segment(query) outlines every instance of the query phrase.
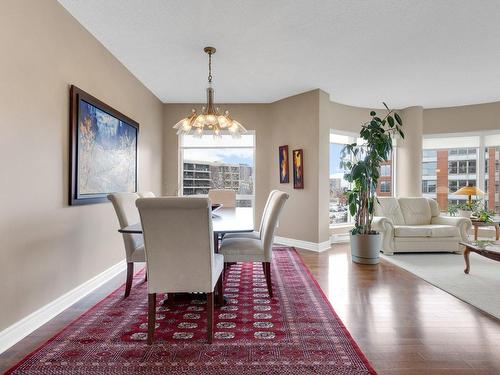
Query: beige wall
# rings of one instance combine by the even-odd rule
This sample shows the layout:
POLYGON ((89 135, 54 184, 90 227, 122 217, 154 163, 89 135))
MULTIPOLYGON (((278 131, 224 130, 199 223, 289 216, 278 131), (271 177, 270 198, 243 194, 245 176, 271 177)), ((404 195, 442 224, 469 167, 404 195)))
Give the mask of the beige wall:
POLYGON ((284 237, 317 243, 321 242, 318 217, 319 213, 318 207, 319 203, 319 153, 318 149, 319 129, 319 90, 314 90, 277 101, 271 104, 272 116, 271 158, 272 162, 269 177, 271 189, 279 189, 288 193, 290 197, 281 216, 276 235, 284 237), (290 164, 290 184, 279 184, 278 149, 280 145, 288 145, 290 153, 290 162, 293 149, 304 149, 304 189, 293 189, 293 177, 292 164, 290 164))
POLYGON ((117 263, 125 257, 120 235, 116 231, 118 224, 110 203, 73 207, 67 207, 69 84, 75 84, 140 123, 139 146, 139 188, 159 193, 161 188, 162 118, 162 104, 95 39, 54 0, 3 0, 0 4, 0 44, 3 48, 0 63, 0 161, 1 165, 0 224, 0 273, 1 277, 0 300, 2 304, 0 315, 0 330, 8 326, 117 263))
POLYGON ((423 115, 423 128, 424 134, 433 134, 457 132, 467 132, 481 130, 500 130, 500 101, 491 103, 453 107, 429 109, 425 109, 423 115))

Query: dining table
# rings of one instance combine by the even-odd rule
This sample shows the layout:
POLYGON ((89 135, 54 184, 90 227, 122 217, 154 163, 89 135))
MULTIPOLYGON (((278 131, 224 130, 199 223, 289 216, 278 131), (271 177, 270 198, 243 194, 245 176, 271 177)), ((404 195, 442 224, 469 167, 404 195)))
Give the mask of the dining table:
MULTIPOLYGON (((252 207, 222 207, 212 212, 212 224, 214 239, 214 248, 216 252, 218 251, 220 238, 226 233, 247 232, 252 232, 254 229, 254 211, 252 207)), ((118 230, 120 233, 135 234, 143 234, 141 223, 135 223, 118 230)))

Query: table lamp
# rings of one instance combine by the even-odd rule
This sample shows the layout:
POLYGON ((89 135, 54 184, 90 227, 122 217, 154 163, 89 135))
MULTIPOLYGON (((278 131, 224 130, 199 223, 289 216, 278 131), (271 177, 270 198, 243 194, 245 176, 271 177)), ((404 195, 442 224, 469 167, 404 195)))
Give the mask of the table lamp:
POLYGON ((464 186, 452 194, 457 195, 464 195, 468 196, 468 203, 467 203, 469 207, 472 207, 472 195, 483 195, 485 194, 482 190, 477 187, 473 186, 464 186))

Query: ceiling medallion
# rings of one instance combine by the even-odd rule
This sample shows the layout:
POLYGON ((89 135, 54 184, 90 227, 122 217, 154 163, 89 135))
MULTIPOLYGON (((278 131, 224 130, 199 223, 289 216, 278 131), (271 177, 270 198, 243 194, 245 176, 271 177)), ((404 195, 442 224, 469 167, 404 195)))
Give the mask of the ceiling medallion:
POLYGON ((214 106, 214 90, 212 87, 212 72, 211 70, 212 56, 217 50, 213 47, 205 47, 204 52, 208 54, 209 58, 208 65, 208 86, 206 90, 207 94, 207 102, 206 106, 202 107, 202 113, 198 115, 195 109, 193 109, 191 115, 179 121, 173 128, 177 130, 178 135, 183 134, 196 136, 200 137, 204 134, 211 134, 216 138, 221 137, 224 131, 236 138, 247 132, 245 128, 237 121, 231 118, 229 111, 225 111, 224 114, 220 114, 219 108, 214 106))

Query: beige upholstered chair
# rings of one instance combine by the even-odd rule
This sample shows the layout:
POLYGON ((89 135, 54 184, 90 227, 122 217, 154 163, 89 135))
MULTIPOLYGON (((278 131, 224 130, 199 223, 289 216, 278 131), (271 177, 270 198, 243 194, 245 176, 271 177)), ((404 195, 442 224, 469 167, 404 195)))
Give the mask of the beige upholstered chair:
POLYGON ((278 192, 278 190, 272 190, 269 195, 264 208, 262 215, 260 224, 259 229, 258 231, 246 232, 229 233, 224 235, 224 239, 231 238, 251 238, 260 239, 264 223, 264 220, 266 216, 269 206, 271 199, 275 192, 278 192))
POLYGON ((271 275, 272 247, 274 240, 274 232, 279 216, 284 205, 289 196, 288 194, 277 190, 272 196, 270 200, 268 209, 264 218, 260 238, 224 238, 220 248, 219 253, 224 255, 224 261, 228 263, 233 262, 262 262, 266 279, 269 295, 273 297, 271 275))
POLYGON ((211 209, 209 198, 191 198, 163 197, 161 198, 140 198, 136 202, 140 215, 144 235, 148 277, 148 344, 152 344, 154 335, 156 308, 156 293, 201 292, 207 293, 207 336, 210 344, 213 338, 214 289, 217 284, 219 303, 222 298, 222 273, 224 260, 222 255, 214 254, 211 209))
POLYGON ((149 191, 143 191, 145 192, 140 192, 136 193, 138 194, 140 198, 149 198, 156 197, 156 196, 153 192, 149 191))
MULTIPOLYGON (((121 229, 127 226, 140 222, 139 213, 135 204, 135 201, 140 197, 135 193, 114 193, 108 195, 108 198, 112 203, 118 218, 119 224, 121 229)), ((125 293, 125 298, 129 296, 131 289, 133 278, 134 262, 145 262, 145 257, 143 241, 143 236, 139 234, 126 234, 122 234, 124 243, 126 256, 127 268, 126 286, 125 293)))
POLYGON ((234 190, 216 189, 212 189, 208 191, 208 196, 212 204, 222 204, 226 208, 231 208, 236 207, 236 193, 234 190))

